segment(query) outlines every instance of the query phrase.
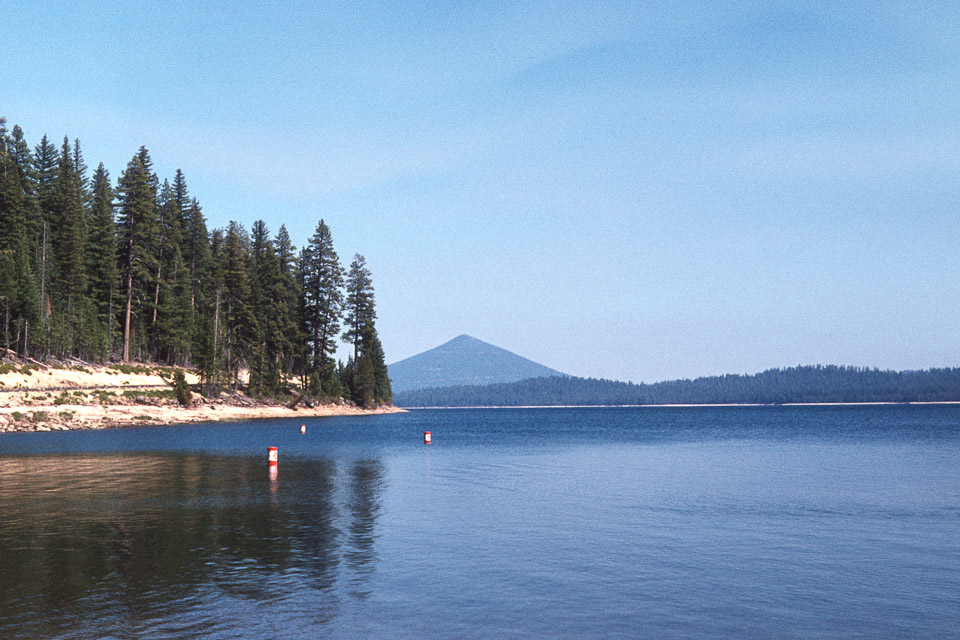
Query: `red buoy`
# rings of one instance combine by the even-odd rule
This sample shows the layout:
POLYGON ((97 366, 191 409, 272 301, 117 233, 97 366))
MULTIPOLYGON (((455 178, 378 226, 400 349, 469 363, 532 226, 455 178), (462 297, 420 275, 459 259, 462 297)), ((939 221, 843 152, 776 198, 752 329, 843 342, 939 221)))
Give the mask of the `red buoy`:
POLYGON ((431 433, 432 432, 426 431, 424 433, 424 440, 425 444, 430 444, 432 440, 431 433))
POLYGON ((276 466, 278 463, 278 447, 268 447, 268 466, 276 466))
POLYGON ((305 425, 301 425, 300 429, 300 433, 303 434, 305 434, 306 430, 306 426, 305 425))

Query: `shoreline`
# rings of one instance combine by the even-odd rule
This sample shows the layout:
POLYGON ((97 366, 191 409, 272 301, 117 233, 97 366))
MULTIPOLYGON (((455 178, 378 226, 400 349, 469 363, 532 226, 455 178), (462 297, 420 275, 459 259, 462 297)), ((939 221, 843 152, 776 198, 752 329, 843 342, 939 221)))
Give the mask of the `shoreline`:
POLYGON ((408 406, 399 408, 405 411, 430 410, 485 409, 552 409, 601 408, 687 408, 760 407, 815 407, 882 406, 960 406, 960 400, 953 401, 922 401, 900 402, 885 401, 879 402, 832 402, 810 403, 723 403, 683 404, 625 404, 621 405, 607 404, 585 405, 522 405, 428 406, 420 407, 408 406))
MULTIPOLYGON (((223 394, 217 399, 205 398, 194 392, 192 407, 181 407, 172 396, 172 387, 161 374, 169 375, 170 369, 143 365, 118 365, 108 366, 58 364, 19 366, 0 374, 0 433, 102 429, 132 426, 170 426, 182 424, 210 423, 282 418, 309 418, 343 416, 362 416, 403 413, 404 409, 391 406, 365 409, 345 404, 320 404, 310 407, 302 404, 293 409, 280 402, 258 402, 242 394, 223 394)), ((185 371, 188 383, 197 384, 198 380, 192 372, 185 371)))
POLYGON ((75 430, 92 430, 138 426, 171 426, 204 423, 222 423, 281 418, 306 418, 349 416, 367 416, 407 412, 403 409, 392 407, 382 407, 368 410, 350 406, 334 405, 319 405, 313 408, 289 409, 282 405, 265 405, 239 406, 228 404, 208 403, 197 407, 187 408, 176 405, 164 405, 156 406, 136 404, 132 405, 33 405, 23 409, 4 407, 0 408, 0 433, 64 431, 75 430), (24 416, 17 419, 14 414, 20 414, 24 416))

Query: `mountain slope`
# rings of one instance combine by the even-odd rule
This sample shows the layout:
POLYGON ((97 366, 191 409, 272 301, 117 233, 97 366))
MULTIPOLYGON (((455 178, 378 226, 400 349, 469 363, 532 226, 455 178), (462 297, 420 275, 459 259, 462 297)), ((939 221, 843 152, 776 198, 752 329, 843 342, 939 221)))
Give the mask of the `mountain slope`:
POLYGON ((388 366, 392 389, 396 392, 418 389, 458 385, 470 386, 509 382, 535 377, 563 376, 564 374, 517 355, 511 352, 466 335, 461 335, 435 348, 397 362, 388 366))

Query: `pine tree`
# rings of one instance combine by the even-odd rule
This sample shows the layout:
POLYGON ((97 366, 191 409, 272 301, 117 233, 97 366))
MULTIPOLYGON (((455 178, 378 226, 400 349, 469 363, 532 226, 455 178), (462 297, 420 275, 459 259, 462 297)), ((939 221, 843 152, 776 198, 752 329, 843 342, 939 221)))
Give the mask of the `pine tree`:
POLYGON ((56 182, 58 170, 58 154, 56 148, 44 135, 35 150, 34 157, 33 173, 36 184, 36 198, 40 215, 36 228, 36 245, 37 249, 35 261, 38 266, 38 284, 40 300, 40 321, 42 331, 46 331, 49 318, 49 295, 48 286, 50 255, 49 248, 50 244, 49 231, 55 208, 56 192, 56 182))
POLYGON ((191 203, 188 190, 183 172, 178 168, 175 173, 173 185, 173 197, 176 208, 182 218, 178 221, 181 228, 186 228, 184 220, 187 212, 191 203))
POLYGON ((37 325, 39 310, 38 278, 34 273, 33 238, 40 236, 33 231, 39 227, 39 207, 34 194, 33 159, 20 127, 14 125, 11 137, 7 135, 5 120, 0 117, 0 302, 2 306, 4 347, 8 349, 12 347, 24 357, 29 356, 30 342, 30 327, 37 325))
POLYGON ((269 247, 272 256, 272 244, 269 238, 269 233, 264 221, 258 220, 253 223, 251 230, 251 256, 252 260, 250 272, 252 309, 259 329, 254 357, 250 364, 250 394, 256 396, 273 395, 278 384, 277 368, 271 366, 274 350, 279 346, 274 343, 272 320, 273 310, 268 308, 270 296, 264 285, 263 280, 266 276, 267 266, 267 251, 269 247))
POLYGON ((340 320, 343 304, 343 270, 333 246, 332 236, 328 227, 321 219, 315 233, 310 239, 303 253, 303 293, 304 298, 303 313, 304 326, 310 340, 312 360, 311 371, 319 371, 319 380, 325 379, 333 365, 331 355, 336 351, 336 338, 340 329, 340 320))
POLYGON ((194 353, 204 395, 212 397, 218 394, 227 382, 224 364, 224 354, 223 323, 221 319, 221 303, 224 296, 224 277, 223 273, 224 253, 224 240, 222 230, 216 229, 210 235, 210 260, 209 279, 205 284, 209 287, 210 303, 209 313, 198 314, 194 336, 194 353))
POLYGON ((296 325, 291 304, 289 274, 284 273, 281 260, 274 248, 274 243, 269 239, 267 227, 262 220, 257 220, 252 227, 253 280, 254 286, 252 293, 256 318, 262 347, 255 362, 251 364, 251 386, 258 395, 276 396, 283 388, 294 345, 289 339, 291 335, 296 336, 296 325))
POLYGON ((50 213, 53 209, 56 189, 55 185, 58 172, 60 155, 55 146, 44 135, 35 150, 33 159, 34 163, 33 170, 37 186, 36 195, 45 218, 49 221, 50 213))
POLYGON ((141 147, 139 151, 130 161, 118 184, 120 212, 118 223, 120 238, 119 254, 123 289, 126 298, 123 319, 123 334, 122 357, 125 362, 130 360, 132 341, 135 352, 139 357, 143 357, 143 333, 145 316, 149 306, 147 302, 148 293, 156 267, 156 259, 153 250, 157 228, 156 211, 157 179, 152 170, 152 162, 146 147, 141 147))
POLYGON ((376 315, 374 293, 371 274, 362 255, 356 254, 351 264, 347 277, 346 324, 348 328, 343 337, 345 341, 352 342, 354 349, 354 368, 352 372, 352 391, 355 401, 364 406, 370 406, 371 402, 387 404, 392 403, 392 392, 383 350, 375 326, 376 315))
POLYGON ((383 348, 376 331, 373 331, 369 341, 369 345, 367 351, 373 368, 374 380, 374 398, 378 404, 390 405, 393 401, 393 395, 383 348))
POLYGON ((182 173, 178 171, 176 184, 172 188, 166 180, 159 191, 157 211, 158 215, 157 259, 156 274, 154 284, 151 329, 152 352, 155 360, 173 364, 187 362, 190 348, 192 314, 190 307, 190 275, 182 255, 183 238, 181 202, 185 199, 186 188, 182 173))
POLYGON ((24 137, 22 130, 18 125, 14 125, 9 142, 8 152, 11 156, 17 168, 23 194, 29 197, 34 198, 34 193, 33 158, 29 146, 24 137))
POLYGON ((343 397, 352 399, 354 396, 354 374, 355 368, 352 356, 348 356, 346 364, 338 361, 338 375, 343 391, 343 397))
POLYGON ((72 152, 73 172, 78 180, 81 193, 83 195, 84 207, 89 208, 91 201, 90 182, 86 174, 88 168, 85 164, 80 146, 79 139, 75 139, 72 152))
POLYGON ((3 337, 3 347, 8 350, 10 342, 11 313, 15 304, 16 294, 17 251, 24 243, 26 222, 22 204, 22 190, 19 176, 11 150, 11 142, 8 138, 5 119, 0 117, 0 303, 3 307, 4 320, 3 337))
POLYGON ((20 174, 12 152, 13 148, 12 140, 8 139, 5 119, 0 118, 0 251, 7 251, 12 253, 15 248, 25 243, 27 236, 27 222, 25 209, 23 201, 24 197, 20 174))
POLYGON ((89 283, 90 297, 95 307, 97 320, 102 336, 96 355, 101 362, 108 357, 114 346, 116 318, 114 313, 118 280, 117 261, 117 238, 114 217, 114 195, 107 170, 101 162, 93 175, 91 205, 88 218, 87 267, 89 275, 89 283))
POLYGON ((362 407, 369 408, 374 405, 375 389, 375 380, 373 364, 369 354, 362 354, 357 362, 353 378, 353 398, 356 404, 362 407))
POLYGON ((231 221, 224 238, 220 269, 222 273, 225 313, 226 363, 227 371, 232 380, 232 387, 235 392, 239 386, 239 370, 242 364, 259 355, 253 351, 262 347, 259 343, 259 329, 252 308, 251 290, 249 280, 248 250, 249 240, 246 233, 238 223, 231 221))
POLYGON ((321 387, 321 395, 324 397, 337 400, 344 395, 344 390, 341 384, 338 372, 337 367, 331 367, 326 377, 323 381, 321 387))
POLYGON ((283 294, 283 306, 286 311, 289 321, 285 329, 285 340, 288 345, 288 351, 285 355, 284 371, 295 374, 303 372, 298 370, 298 363, 304 362, 304 344, 306 340, 302 328, 302 314, 301 299, 302 291, 296 275, 296 249, 292 244, 285 226, 281 225, 274 242, 275 249, 281 275, 283 294))
MULTIPOLYGON (((213 313, 211 241, 201 207, 196 198, 191 198, 184 213, 184 234, 183 251, 184 264, 187 270, 190 317, 190 324, 194 338, 191 342, 191 352, 205 347, 198 342, 198 328, 205 315, 209 317, 213 313)), ((175 193, 179 192, 176 180, 174 184, 175 193)))
POLYGON ((371 272, 367 269, 364 256, 356 254, 350 266, 346 282, 347 295, 345 321, 348 329, 343 336, 344 341, 353 344, 353 360, 359 365, 360 356, 372 334, 376 317, 371 272))
POLYGON ((79 354, 82 343, 86 280, 85 250, 86 246, 86 215, 84 197, 79 178, 75 172, 74 152, 66 136, 63 142, 54 185, 54 196, 50 204, 50 254, 52 258, 49 262, 53 267, 50 280, 51 302, 51 312, 56 316, 55 331, 50 334, 53 351, 59 356, 79 354))

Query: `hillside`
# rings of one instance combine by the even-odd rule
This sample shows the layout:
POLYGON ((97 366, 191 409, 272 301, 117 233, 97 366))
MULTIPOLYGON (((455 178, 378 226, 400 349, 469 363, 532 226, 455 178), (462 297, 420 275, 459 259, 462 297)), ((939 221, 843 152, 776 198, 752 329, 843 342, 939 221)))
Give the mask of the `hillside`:
POLYGON ((404 407, 525 406, 575 405, 747 404, 960 401, 960 368, 900 372, 837 366, 805 366, 785 369, 773 369, 753 375, 729 375, 646 384, 637 384, 605 380, 564 377, 529 379, 511 383, 480 386, 457 386, 403 392, 395 396, 395 405, 404 407))
POLYGON ((560 376, 564 374, 510 352, 467 335, 461 335, 437 347, 389 365, 388 371, 394 393, 411 390, 458 385, 469 386, 512 382, 528 378, 560 376))

